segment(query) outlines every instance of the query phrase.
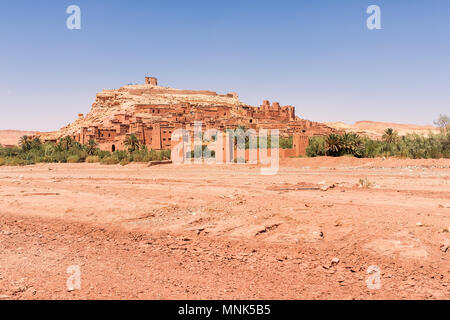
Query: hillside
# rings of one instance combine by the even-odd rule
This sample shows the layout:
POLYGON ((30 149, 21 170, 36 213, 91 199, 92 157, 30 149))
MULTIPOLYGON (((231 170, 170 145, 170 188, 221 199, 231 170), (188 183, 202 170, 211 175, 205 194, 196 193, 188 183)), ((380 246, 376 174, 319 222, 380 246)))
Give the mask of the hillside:
POLYGON ((0 144, 3 145, 17 145, 20 138, 21 137, 25 135, 34 135, 38 133, 39 132, 33 131, 12 130, 0 130, 0 144))
POLYGON ((392 128, 397 131, 400 136, 405 135, 409 133, 414 133, 428 135, 430 132, 435 133, 439 133, 439 129, 435 127, 428 125, 402 124, 386 122, 364 121, 358 121, 353 124, 347 124, 343 122, 329 122, 325 124, 328 126, 334 128, 338 130, 343 130, 347 132, 352 132, 369 137, 373 139, 380 139, 384 131, 388 128, 392 128))
POLYGON ((191 132, 196 124, 202 122, 203 130, 212 129, 222 130, 233 128, 242 127, 255 130, 266 129, 279 129, 281 135, 288 136, 299 134, 304 136, 323 135, 338 131, 329 127, 324 124, 299 118, 295 114, 295 108, 289 105, 283 106, 276 102, 271 103, 265 99, 260 106, 252 106, 240 101, 237 94, 233 92, 224 94, 203 90, 185 90, 159 86, 156 77, 145 77, 145 84, 128 85, 112 90, 104 90, 98 93, 90 111, 86 116, 79 114, 78 119, 59 130, 55 132, 40 134, 43 141, 55 141, 65 136, 70 136, 83 144, 90 140, 97 141, 101 149, 108 150, 123 149, 126 137, 131 134, 135 134, 141 143, 153 149, 171 149, 171 135, 174 130, 182 128, 191 132))

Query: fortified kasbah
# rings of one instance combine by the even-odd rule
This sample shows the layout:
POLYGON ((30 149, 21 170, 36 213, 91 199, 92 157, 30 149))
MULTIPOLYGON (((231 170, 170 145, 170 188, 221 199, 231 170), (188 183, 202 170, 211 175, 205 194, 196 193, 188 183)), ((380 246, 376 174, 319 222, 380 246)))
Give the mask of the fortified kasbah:
POLYGON ((192 133, 196 122, 202 122, 202 130, 215 129, 223 131, 238 128, 253 129, 257 132, 261 129, 279 129, 280 135, 285 137, 293 136, 293 148, 279 154, 283 156, 297 156, 305 154, 309 136, 320 135, 326 135, 337 130, 320 123, 302 119, 295 115, 295 108, 289 105, 283 106, 276 102, 263 101, 260 107, 251 106, 241 102, 236 93, 219 94, 209 91, 183 90, 159 86, 157 78, 153 77, 145 77, 145 84, 128 85, 115 90, 104 90, 97 94, 91 110, 86 116, 79 114, 77 120, 56 132, 41 133, 40 138, 44 141, 56 141, 66 136, 70 136, 83 145, 93 138, 98 144, 101 150, 112 151, 125 149, 124 142, 128 135, 135 134, 141 143, 154 150, 171 149, 172 145, 171 137, 174 130, 179 129, 185 129, 192 133))

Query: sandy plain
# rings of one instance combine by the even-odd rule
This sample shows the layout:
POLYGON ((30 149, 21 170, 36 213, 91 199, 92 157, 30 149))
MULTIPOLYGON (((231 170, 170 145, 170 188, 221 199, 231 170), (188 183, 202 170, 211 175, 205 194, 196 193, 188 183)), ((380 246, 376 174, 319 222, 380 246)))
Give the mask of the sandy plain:
POLYGON ((450 159, 431 160, 330 158, 283 159, 277 175, 264 176, 257 165, 164 165, 148 167, 144 164, 105 166, 97 164, 41 164, 23 167, 0 167, 0 299, 340 299, 450 299, 450 159), (79 266, 81 274, 81 289, 67 290, 68 266, 79 266), (367 187, 360 187, 359 179, 369 182, 367 187))

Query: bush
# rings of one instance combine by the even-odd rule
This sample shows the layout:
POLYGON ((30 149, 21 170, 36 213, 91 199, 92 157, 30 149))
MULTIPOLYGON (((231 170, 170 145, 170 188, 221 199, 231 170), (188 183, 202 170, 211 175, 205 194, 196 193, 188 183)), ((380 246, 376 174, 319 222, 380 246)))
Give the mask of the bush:
POLYGON ((99 149, 96 153, 97 156, 101 159, 106 157, 111 156, 111 153, 107 151, 100 150, 99 149))
POLYGON ((122 159, 124 160, 120 161, 120 165, 123 166, 127 165, 131 162, 127 159, 122 159))
POLYGON ((130 156, 128 152, 124 150, 119 150, 121 151, 116 151, 112 153, 112 158, 113 158, 118 161, 116 162, 118 163, 125 159, 129 160, 130 156))
POLYGON ((366 176, 364 179, 360 178, 358 182, 358 186, 362 188, 372 188, 374 185, 371 181, 370 182, 366 176))
POLYGON ((117 158, 110 156, 103 158, 100 160, 100 164, 105 165, 114 165, 119 163, 120 162, 117 158))
POLYGON ((284 149, 289 149, 293 147, 293 136, 285 137, 280 136, 279 141, 279 148, 284 149))
POLYGON ((405 158, 405 157, 414 158, 450 158, 450 133, 442 132, 439 134, 430 134, 426 137, 422 135, 414 134, 408 134, 400 138, 395 137, 387 139, 385 136, 385 141, 372 140, 368 138, 364 138, 352 133, 348 133, 341 135, 331 134, 325 138, 321 137, 311 137, 306 152, 308 156, 312 157, 324 155, 335 156, 351 155, 357 157, 378 157, 382 156, 386 157, 395 156, 405 158))
POLYGON ((80 162, 80 157, 76 155, 71 155, 73 156, 68 156, 67 159, 67 163, 76 163, 80 162))
POLYGON ((100 162, 100 160, 99 156, 89 156, 86 158, 86 162, 89 163, 96 163, 100 162))
MULTIPOLYGON (((426 136, 415 134, 409 134, 399 138, 395 132, 386 130, 383 141, 374 140, 351 133, 340 135, 334 134, 324 137, 311 137, 306 152, 307 156, 311 157, 329 155, 334 156, 377 157, 383 156, 387 157, 391 156, 415 158, 450 158, 450 132, 443 130, 438 134, 430 134, 426 136)), ((95 142, 88 145, 82 145, 69 137, 65 137, 57 143, 42 143, 37 139, 22 138, 22 147, 15 147, 7 148, 0 146, 0 166, 10 165, 8 166, 27 165, 37 163, 70 163, 83 162, 107 164, 127 164, 131 162, 144 162, 171 159, 171 150, 148 150, 146 146, 141 145, 131 152, 123 150, 113 152, 103 151, 97 148, 95 142)), ((287 148, 292 147, 292 137, 286 138, 280 137, 280 148, 287 148)), ((266 138, 267 148, 272 148, 270 136, 266 138)), ((200 150, 204 156, 208 146, 203 146, 200 150)), ((249 148, 250 140, 246 137, 246 148, 249 148)), ((258 139, 258 146, 262 145, 263 140, 258 139)))
POLYGON ((18 158, 6 158, 4 162, 4 165, 7 166, 22 166, 35 164, 35 162, 31 160, 26 160, 18 158))
POLYGON ((322 137, 318 136, 314 136, 309 138, 309 144, 306 150, 306 154, 310 157, 323 156, 326 154, 326 146, 325 139, 322 137))

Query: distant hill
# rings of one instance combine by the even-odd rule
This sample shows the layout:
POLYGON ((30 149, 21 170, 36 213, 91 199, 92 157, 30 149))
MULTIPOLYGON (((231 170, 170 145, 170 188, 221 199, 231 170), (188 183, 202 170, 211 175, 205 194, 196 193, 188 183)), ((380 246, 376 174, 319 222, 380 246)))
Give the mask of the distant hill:
POLYGON ((414 133, 428 135, 429 132, 436 133, 440 132, 438 128, 428 125, 401 124, 395 123, 386 122, 364 121, 358 121, 353 124, 347 124, 343 122, 334 122, 324 123, 328 126, 339 130, 343 130, 347 132, 352 132, 360 134, 368 137, 374 139, 380 139, 384 131, 388 128, 392 128, 397 131, 400 136, 405 135, 409 133, 414 133))
MULTIPOLYGON (((375 139, 380 139, 383 133, 386 128, 392 128, 398 132, 400 136, 405 135, 408 133, 415 133, 427 135, 429 132, 436 133, 440 132, 438 128, 428 125, 401 124, 385 122, 365 121, 358 121, 353 124, 349 124, 342 122, 332 122, 324 123, 328 126, 337 130, 342 130, 346 132, 353 132, 375 139)), ((0 130, 0 145, 17 145, 20 138, 24 135, 34 135, 41 132, 35 131, 9 130, 0 130)))
POLYGON ((0 144, 3 145, 17 145, 20 138, 21 137, 25 135, 33 135, 39 132, 35 131, 31 131, 11 130, 0 130, 0 144))

